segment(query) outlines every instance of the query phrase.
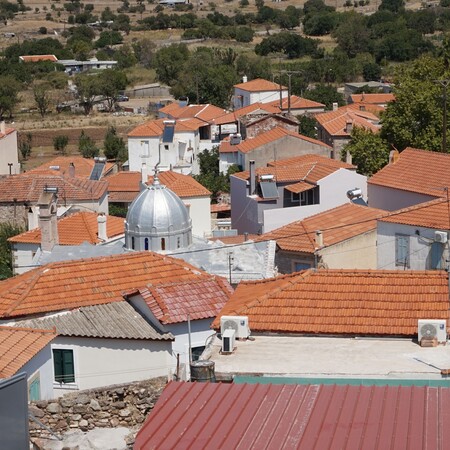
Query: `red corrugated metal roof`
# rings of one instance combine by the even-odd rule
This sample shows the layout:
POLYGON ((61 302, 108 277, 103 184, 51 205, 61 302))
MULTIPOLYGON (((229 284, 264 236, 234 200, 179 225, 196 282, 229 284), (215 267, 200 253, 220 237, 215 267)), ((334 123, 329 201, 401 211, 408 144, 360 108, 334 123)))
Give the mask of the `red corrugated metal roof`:
POLYGON ((406 386, 369 386, 226 384, 171 382, 166 388, 138 434, 133 449, 183 450, 192 449, 239 449, 244 450, 285 449, 424 449, 443 450, 450 447, 450 388, 406 386))

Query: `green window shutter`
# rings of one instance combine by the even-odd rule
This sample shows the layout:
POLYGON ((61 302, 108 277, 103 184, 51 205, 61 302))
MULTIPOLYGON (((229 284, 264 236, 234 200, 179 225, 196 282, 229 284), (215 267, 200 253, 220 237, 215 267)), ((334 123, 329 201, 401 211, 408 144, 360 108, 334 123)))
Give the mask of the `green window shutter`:
POLYGON ((67 383, 71 383, 75 382, 74 371, 73 351, 71 350, 62 350, 64 379, 65 380, 63 382, 67 383))
POLYGON ((55 381, 60 383, 63 382, 63 373, 62 354, 62 350, 56 349, 54 349, 53 352, 54 365, 54 369, 55 381))

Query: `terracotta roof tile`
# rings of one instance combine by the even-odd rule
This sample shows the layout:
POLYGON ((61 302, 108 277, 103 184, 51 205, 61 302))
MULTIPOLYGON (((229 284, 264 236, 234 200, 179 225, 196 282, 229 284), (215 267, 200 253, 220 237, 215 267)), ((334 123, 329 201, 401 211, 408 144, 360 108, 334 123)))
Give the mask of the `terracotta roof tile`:
POLYGON ((443 153, 411 148, 407 148, 400 153, 397 163, 387 165, 368 180, 368 184, 379 185, 401 190, 425 194, 436 197, 443 197, 445 194, 444 188, 450 186, 450 155, 443 153))
MULTIPOLYGON (((102 242, 98 237, 98 224, 97 220, 98 214, 90 212, 79 212, 58 220, 57 225, 58 229, 59 245, 80 245, 84 242, 88 242, 92 244, 97 244, 102 242)), ((111 216, 106 216, 107 220, 106 225, 108 238, 110 239, 124 234, 124 219, 119 217, 111 216)), ((41 244, 41 228, 37 228, 17 235, 9 239, 10 242, 17 243, 28 243, 41 244)))
MULTIPOLYGON (((235 88, 241 89, 250 92, 279 91, 280 89, 280 85, 276 83, 263 79, 258 79, 253 80, 238 84, 234 85, 234 89, 235 88)), ((283 86, 281 87, 283 90, 287 90, 287 87, 283 86)))
POLYGON ((225 114, 226 112, 225 110, 210 104, 194 105, 194 104, 180 107, 178 104, 171 104, 162 108, 158 111, 170 116, 174 119, 197 118, 207 122, 211 122, 215 119, 225 114))
MULTIPOLYGON (((68 175, 69 166, 72 162, 75 167, 75 176, 81 178, 89 178, 95 163, 95 159, 85 158, 78 156, 59 156, 50 161, 39 166, 27 172, 28 173, 32 173, 43 172, 48 174, 61 175, 68 175), (59 169, 52 169, 49 167, 59 167, 59 169)), ((113 168, 113 163, 106 162, 103 175, 113 168)))
MULTIPOLYGON (((164 119, 156 119, 158 120, 153 120, 140 125, 135 128, 128 133, 128 137, 157 137, 162 136, 163 131, 164 127, 164 119)), ((197 118, 189 118, 187 119, 181 119, 176 121, 175 132, 179 132, 194 131, 198 130, 200 127, 209 125, 204 121, 197 118)))
POLYGON ((211 213, 227 212, 231 211, 231 205, 229 204, 211 204, 210 209, 211 213))
POLYGON ((37 62, 44 61, 57 62, 58 60, 56 56, 54 55, 24 55, 19 57, 22 61, 27 62, 37 62))
POLYGON ((248 153, 265 145, 282 139, 288 136, 294 138, 311 143, 311 144, 318 145, 325 148, 330 148, 329 146, 321 141, 288 130, 282 127, 277 127, 259 134, 253 138, 244 140, 239 144, 231 146, 227 140, 224 146, 224 151, 222 151, 222 143, 219 149, 221 153, 233 151, 233 147, 242 153, 248 153))
POLYGON ((0 139, 4 138, 4 137, 9 135, 10 134, 11 134, 16 131, 16 129, 8 127, 9 128, 5 128, 5 133, 1 133, 0 131, 0 139))
MULTIPOLYGON (((325 106, 324 104, 317 102, 301 97, 295 95, 291 95, 290 104, 291 102, 291 109, 309 109, 324 108, 325 106)), ((288 97, 282 99, 282 110, 288 110, 288 97)), ((274 106, 280 106, 280 100, 275 100, 266 104, 274 106)))
POLYGON ((385 222, 395 223, 413 226, 417 226, 436 229, 446 230, 450 230, 450 215, 449 204, 446 199, 442 198, 419 204, 393 212, 387 217, 380 219, 380 221, 385 222))
POLYGON ((0 179, 0 202, 6 203, 11 203, 14 198, 19 202, 37 202, 45 186, 58 187, 58 196, 68 201, 98 200, 106 193, 108 186, 107 181, 96 181, 88 180, 76 177, 67 177, 60 175, 49 175, 40 173, 26 172, 26 173, 15 175, 0 179))
MULTIPOLYGON (((181 198, 192 197, 209 197, 212 193, 199 183, 190 175, 186 175, 171 171, 164 171, 159 173, 160 182, 166 186, 181 198)), ((108 177, 109 187, 110 199, 116 199, 131 198, 131 202, 135 198, 140 191, 140 186, 141 174, 138 172, 132 172, 124 171, 108 177), (122 194, 126 195, 123 198, 122 194)), ((148 176, 148 184, 153 184, 153 176, 148 176)))
POLYGON ((141 294, 157 319, 163 324, 172 324, 186 321, 189 314, 191 320, 195 320, 215 317, 225 304, 233 292, 231 287, 223 278, 210 276, 208 277, 199 277, 195 280, 182 281, 150 286, 139 290, 141 294))
POLYGON ((314 188, 314 185, 307 182, 302 181, 297 183, 296 183, 286 186, 285 189, 290 192, 292 192, 298 194, 302 192, 305 192, 309 190, 314 188))
POLYGON ((39 330, 28 328, 20 328, 5 326, 0 326, 0 378, 6 378, 12 376, 18 371, 32 358, 56 337, 56 332, 53 330, 39 330))
POLYGON ((89 259, 52 263, 0 282, 0 318, 13 317, 57 311, 118 301, 122 301, 124 293, 150 284, 154 286, 160 283, 180 282, 189 280, 193 281, 211 276, 183 261, 151 252, 145 251, 89 259))
POLYGON ((266 103, 266 104, 258 102, 235 110, 231 112, 225 114, 215 119, 214 122, 217 125, 232 123, 236 123, 239 118, 251 113, 259 112, 263 113, 272 114, 276 114, 281 112, 280 107, 276 106, 266 103))
POLYGON ((378 132, 380 127, 374 124, 379 122, 379 118, 369 111, 361 111, 347 106, 345 106, 333 111, 315 114, 315 118, 322 127, 332 136, 350 136, 346 131, 346 126, 349 122, 354 126, 359 126, 365 128, 374 132, 378 132))
POLYGON ((360 94, 355 94, 351 95, 351 99, 353 103, 359 103, 380 104, 385 104, 391 102, 395 100, 395 95, 392 93, 364 93, 360 94))
POLYGON ((315 239, 315 233, 318 229, 322 231, 324 247, 330 246, 367 232, 376 229, 378 218, 385 216, 390 213, 381 210, 364 206, 348 203, 307 218, 301 221, 294 222, 265 234, 260 236, 255 240, 275 240, 279 248, 283 250, 306 253, 314 253, 316 248, 315 239))
POLYGON ((272 161, 268 162, 267 166, 275 167, 282 166, 292 166, 300 164, 318 163, 332 167, 338 168, 355 169, 356 171, 356 166, 339 160, 332 159, 328 157, 314 154, 304 154, 299 156, 272 161))
POLYGON ((214 328, 220 327, 220 315, 248 315, 250 329, 255 332, 299 333, 308 334, 380 335, 413 336, 417 334, 418 319, 428 318, 449 320, 448 303, 448 277, 445 271, 416 271, 350 270, 310 270, 259 282, 242 282, 213 323, 214 328))

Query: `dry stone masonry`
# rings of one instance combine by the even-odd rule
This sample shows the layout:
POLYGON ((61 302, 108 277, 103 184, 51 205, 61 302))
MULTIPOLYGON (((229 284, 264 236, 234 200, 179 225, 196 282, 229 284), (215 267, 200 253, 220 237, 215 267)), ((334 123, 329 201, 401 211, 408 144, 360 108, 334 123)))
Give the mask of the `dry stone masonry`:
MULTIPOLYGON (((166 383, 166 378, 158 378, 125 385, 118 385, 66 394, 58 399, 47 401, 37 401, 30 404, 29 411, 39 420, 46 425, 56 433, 61 433, 71 429, 90 430, 96 427, 107 428, 123 426, 130 428, 141 425, 159 397, 166 383)), ((50 434, 34 422, 30 421, 30 437, 47 436, 50 434)))

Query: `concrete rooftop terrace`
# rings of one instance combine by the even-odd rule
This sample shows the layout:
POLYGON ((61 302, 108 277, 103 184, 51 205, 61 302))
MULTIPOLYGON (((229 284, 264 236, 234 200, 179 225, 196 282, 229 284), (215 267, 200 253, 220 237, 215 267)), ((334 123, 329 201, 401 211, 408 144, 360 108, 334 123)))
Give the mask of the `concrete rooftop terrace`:
POLYGON ((215 337, 211 346, 211 360, 215 362, 215 372, 218 380, 228 380, 238 375, 301 377, 314 379, 321 378, 385 379, 398 380, 402 379, 433 380, 446 380, 441 374, 440 369, 450 368, 450 345, 443 345, 433 348, 423 348, 413 341, 404 339, 346 338, 332 337, 254 336, 254 341, 236 341, 236 349, 232 355, 220 355, 221 340, 215 337))

